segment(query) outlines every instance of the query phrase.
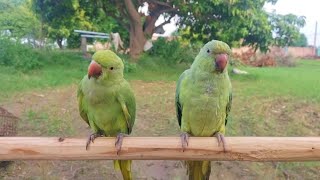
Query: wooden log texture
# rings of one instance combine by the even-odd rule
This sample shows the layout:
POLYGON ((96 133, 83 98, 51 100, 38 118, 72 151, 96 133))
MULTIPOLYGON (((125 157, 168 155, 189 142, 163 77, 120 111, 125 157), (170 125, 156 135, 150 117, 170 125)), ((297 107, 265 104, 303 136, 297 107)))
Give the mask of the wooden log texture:
POLYGON ((90 146, 88 151, 85 149, 86 139, 80 138, 39 137, 0 137, 0 160, 88 160, 103 159, 107 160, 116 159, 149 160, 203 160, 226 161, 320 161, 320 137, 226 137, 226 144, 227 152, 224 153, 222 147, 218 145, 216 138, 212 137, 191 137, 189 140, 189 147, 182 153, 180 137, 124 137, 122 151, 117 156, 115 146, 115 138, 106 138, 104 137, 98 138, 90 146))

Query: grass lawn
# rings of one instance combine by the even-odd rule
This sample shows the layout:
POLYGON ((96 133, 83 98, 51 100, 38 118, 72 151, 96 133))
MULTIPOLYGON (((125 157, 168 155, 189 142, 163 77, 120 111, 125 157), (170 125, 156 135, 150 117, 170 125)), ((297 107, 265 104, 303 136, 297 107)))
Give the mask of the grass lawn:
MULTIPOLYGON (((295 98, 315 102, 320 102, 320 61, 306 60, 301 60, 296 67, 257 68, 253 67, 242 67, 250 74, 241 76, 230 74, 234 86, 241 89, 239 96, 278 96, 295 98)), ((78 55, 73 55, 69 53, 54 55, 48 59, 60 58, 54 63, 47 64, 41 69, 32 71, 27 73, 23 73, 10 67, 0 66, 0 100, 18 92, 67 85, 78 82, 86 73, 89 62, 78 55)), ((129 80, 160 81, 176 81, 181 73, 188 67, 187 65, 172 66, 161 65, 151 62, 140 65, 138 64, 133 72, 125 73, 125 78, 129 80)))
POLYGON ((43 56, 45 57, 42 62, 44 65, 41 69, 37 70, 33 70, 29 72, 24 73, 11 67, 0 66, 0 100, 11 97, 13 94, 21 92, 30 91, 49 88, 60 86, 67 85, 77 82, 82 78, 87 69, 89 62, 82 58, 79 53, 65 52, 43 52, 43 56))
POLYGON ((308 60, 302 60, 298 62, 297 67, 287 67, 265 68, 246 67, 242 68, 251 74, 242 76, 233 75, 232 78, 233 82, 240 85, 239 88, 243 89, 241 95, 252 96, 275 96, 290 97, 294 98, 307 100, 315 102, 320 102, 320 61, 308 60))

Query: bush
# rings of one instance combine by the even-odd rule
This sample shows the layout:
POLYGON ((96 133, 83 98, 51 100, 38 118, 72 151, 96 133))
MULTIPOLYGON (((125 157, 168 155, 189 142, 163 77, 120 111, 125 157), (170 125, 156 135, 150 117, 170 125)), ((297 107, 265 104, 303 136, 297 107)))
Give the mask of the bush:
POLYGON ((179 47, 180 45, 178 41, 166 41, 166 39, 162 37, 159 38, 153 42, 153 46, 151 50, 147 52, 149 53, 149 55, 156 57, 160 57, 166 59, 168 64, 172 64, 176 63, 174 57, 176 53, 176 51, 179 47))
POLYGON ((137 67, 136 63, 130 63, 130 57, 128 55, 122 54, 117 54, 122 60, 124 64, 124 73, 136 72, 137 68, 137 67))
MULTIPOLYGON (((58 49, 60 50, 40 50, 42 51, 38 53, 40 53, 42 62, 45 63, 46 67, 48 65, 52 66, 53 65, 70 66, 76 63, 85 61, 81 53, 76 51, 62 50, 58 49)), ((89 62, 88 60, 87 62, 89 62)))
POLYGON ((169 65, 168 64, 168 63, 167 59, 163 58, 159 56, 152 56, 148 54, 144 54, 139 57, 138 65, 141 67, 147 68, 151 70, 155 70, 163 66, 169 65))
POLYGON ((67 42, 67 47, 72 49, 76 48, 80 48, 81 44, 81 39, 80 35, 76 33, 73 33, 68 37, 67 42))
POLYGON ((293 67, 297 65, 297 63, 298 59, 293 57, 291 54, 285 53, 281 53, 283 54, 277 54, 275 57, 276 62, 278 66, 291 67, 293 67))
POLYGON ((164 59, 166 64, 188 63, 192 63, 194 59, 197 54, 198 54, 199 50, 197 46, 182 46, 178 40, 167 41, 165 38, 161 37, 157 39, 159 40, 154 41, 152 49, 147 53, 155 58, 155 60, 164 59))
POLYGON ((39 53, 33 50, 32 47, 18 43, 8 39, 0 39, 0 65, 8 66, 12 66, 16 69, 23 71, 27 71, 40 68, 42 64, 39 57, 40 57, 39 53))
POLYGON ((296 65, 297 61, 297 59, 292 56, 293 55, 288 54, 281 48, 272 48, 270 52, 266 53, 256 52, 255 53, 253 49, 249 49, 241 53, 233 53, 233 56, 234 64, 242 64, 254 66, 259 67, 268 67, 281 66, 292 67, 296 65))
POLYGON ((135 72, 137 68, 136 64, 134 63, 130 63, 126 60, 123 60, 124 64, 124 72, 126 73, 135 72))

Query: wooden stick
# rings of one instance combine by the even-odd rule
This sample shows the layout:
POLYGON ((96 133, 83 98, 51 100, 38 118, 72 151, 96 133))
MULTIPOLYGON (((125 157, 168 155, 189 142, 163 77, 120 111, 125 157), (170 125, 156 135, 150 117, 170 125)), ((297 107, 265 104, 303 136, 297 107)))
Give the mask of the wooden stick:
POLYGON ((189 147, 182 153, 180 137, 124 137, 122 151, 117 156, 115 146, 115 138, 97 138, 87 152, 85 148, 86 139, 74 138, 42 137, 0 137, 0 160, 80 160, 109 159, 156 160, 194 160, 245 161, 320 161, 320 137, 226 137, 226 144, 227 152, 224 153, 222 147, 218 145, 216 138, 212 137, 191 137, 189 140, 189 147))

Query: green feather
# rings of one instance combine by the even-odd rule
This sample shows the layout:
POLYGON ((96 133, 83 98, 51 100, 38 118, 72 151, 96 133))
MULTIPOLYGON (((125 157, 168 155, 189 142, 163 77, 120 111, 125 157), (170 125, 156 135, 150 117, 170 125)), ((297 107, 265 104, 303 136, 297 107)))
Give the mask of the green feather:
MULTIPOLYGON (((178 122, 182 132, 186 132, 192 136, 200 136, 209 137, 218 132, 224 134, 232 102, 231 85, 226 67, 222 72, 217 70, 215 64, 215 59, 218 54, 225 54, 230 55, 231 51, 229 46, 223 42, 214 40, 209 42, 202 48, 191 66, 191 68, 182 73, 177 83, 175 102, 178 122)), ((189 179, 208 179, 210 174, 210 162, 206 161, 199 162, 191 161, 186 162, 188 166, 189 179)))
POLYGON ((189 73, 187 72, 190 70, 187 70, 183 72, 180 76, 177 82, 176 92, 175 99, 176 109, 176 113, 178 121, 179 126, 181 126, 182 111, 183 109, 182 105, 179 100, 180 89, 182 80, 184 80, 185 75, 189 73))
MULTIPOLYGON (((97 78, 88 78, 86 74, 79 85, 77 96, 79 105, 79 109, 80 115, 83 119, 91 128, 96 133, 100 133, 104 135, 113 137, 120 133, 130 134, 135 121, 136 111, 136 106, 134 94, 128 82, 123 77, 123 68, 124 66, 122 61, 114 52, 108 50, 104 51, 99 51, 94 54, 93 58, 102 68, 102 75, 97 78)), ((132 179, 131 172, 131 160, 120 161, 116 160, 115 163, 115 169, 120 169, 123 175, 124 179, 132 179)))
POLYGON ((102 51, 97 51, 92 57, 92 59, 104 67, 108 67, 109 66, 115 64, 121 68, 123 69, 124 67, 124 65, 121 59, 115 53, 110 50, 100 50, 102 51))

